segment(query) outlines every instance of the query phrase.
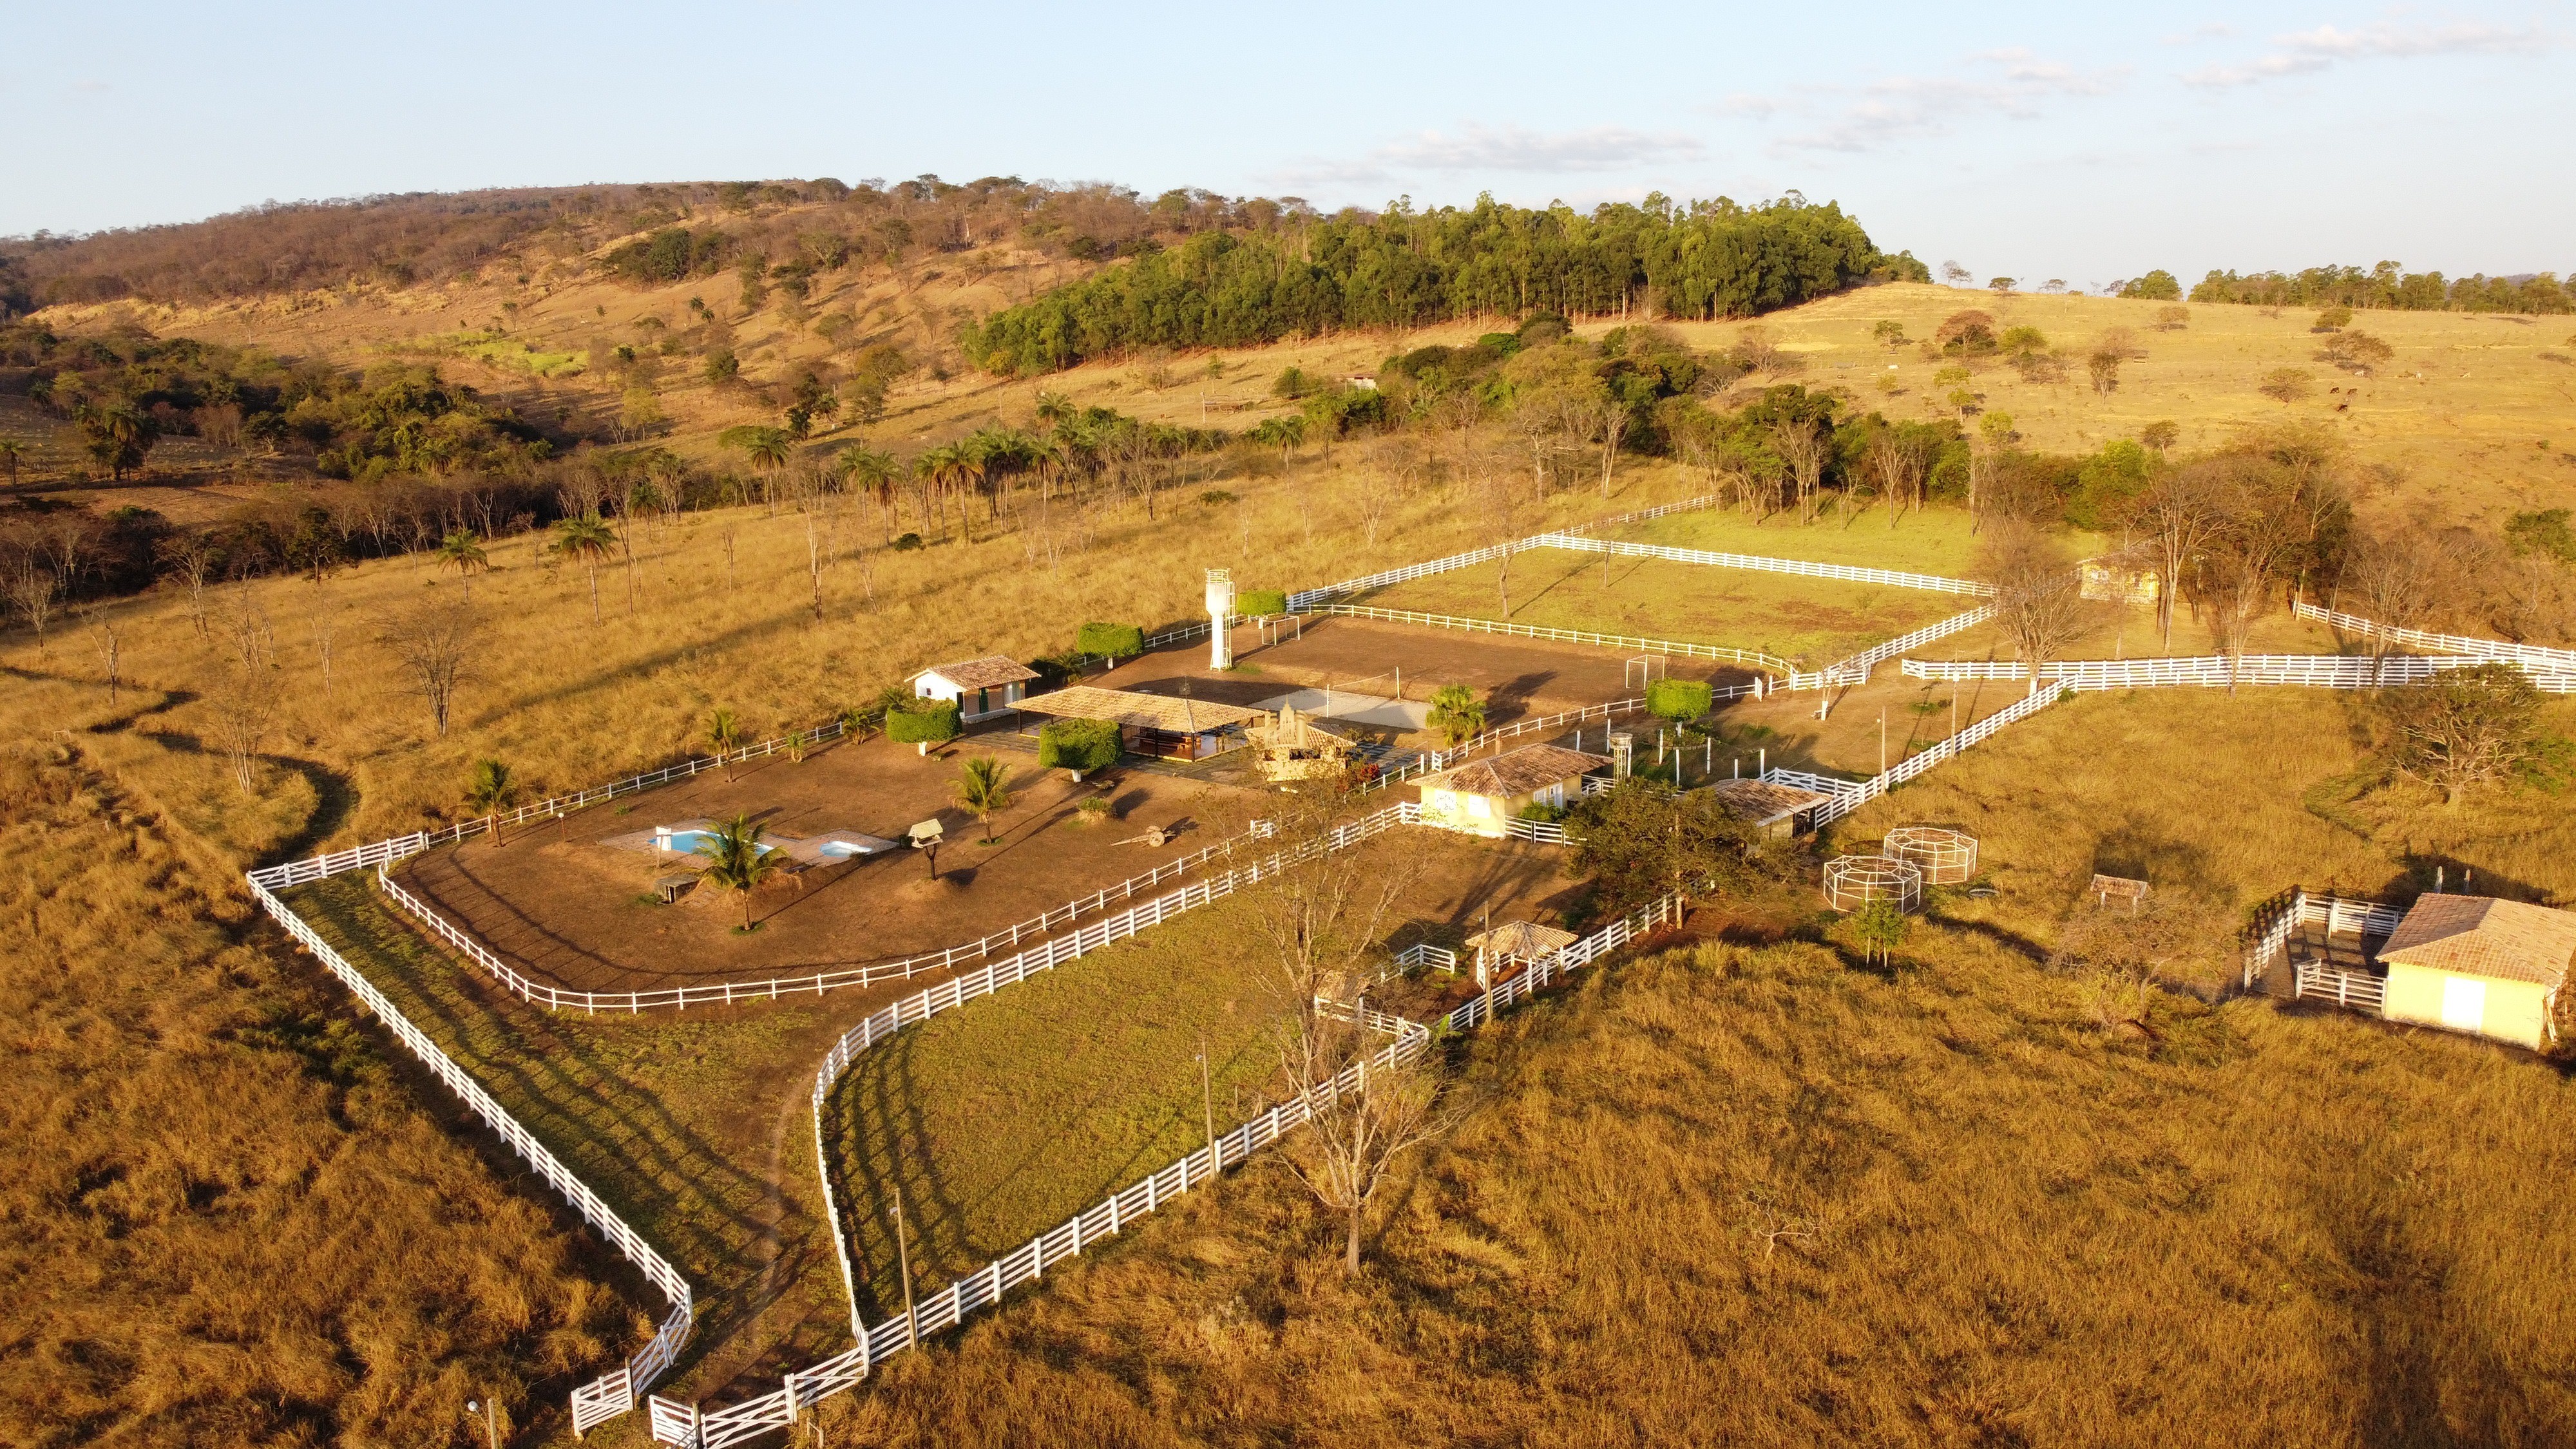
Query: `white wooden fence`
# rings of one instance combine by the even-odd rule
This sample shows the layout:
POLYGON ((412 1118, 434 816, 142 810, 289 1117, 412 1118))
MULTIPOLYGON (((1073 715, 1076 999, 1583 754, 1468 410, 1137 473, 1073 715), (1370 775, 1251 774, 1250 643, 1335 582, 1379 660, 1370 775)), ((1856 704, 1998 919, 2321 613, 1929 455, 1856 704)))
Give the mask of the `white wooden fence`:
POLYGON ((622 1252, 665 1297, 671 1307, 651 1340, 619 1369, 574 1391, 571 1406, 577 1433, 631 1408, 635 1394, 649 1387, 666 1370, 689 1338, 693 1325, 693 1291, 679 1271, 505 1109, 477 1081, 404 1016, 386 996, 286 904, 260 877, 274 872, 253 872, 250 884, 255 898, 274 920, 327 967, 424 1064, 612 1245, 622 1252))
POLYGON ((1978 744, 2011 725, 2047 709, 2072 692, 2062 688, 2048 688, 2031 695, 1944 740, 1913 755, 1875 777, 1856 781, 1775 767, 1764 774, 1762 779, 1833 796, 1831 800, 1816 807, 1812 818, 1818 827, 1837 819, 1978 744))
POLYGON ((2302 600, 2293 602, 2295 616, 2324 623, 2334 629, 2373 640, 2432 650, 2440 653, 2474 658, 2507 660, 2525 665, 2527 672, 2576 675, 2576 651, 2478 638, 2436 633, 2382 624, 2363 617, 2316 606, 2302 600))
MULTIPOLYGON (((2422 685, 2445 672, 2500 661, 2490 658, 2317 655, 2220 655, 2173 658, 2055 661, 2041 665, 2040 678, 2088 690, 2153 687, 2301 686, 2351 690, 2422 685)), ((2031 673, 2027 661, 1931 661, 1908 659, 1901 665, 1907 678, 1949 681, 2027 679, 2031 673)), ((2546 692, 2576 693, 2576 675, 2552 675, 2524 666, 2536 686, 2546 692)))
POLYGON ((1468 567, 1542 545, 1544 539, 1579 538, 1588 530, 1713 507, 1722 501, 1720 495, 1712 494, 1657 507, 1593 520, 1568 529, 1473 550, 1422 563, 1405 566, 1290 594, 1286 602, 1289 613, 1308 613, 1320 604, 1335 598, 1468 567))
POLYGON ((1992 586, 1971 581, 1899 571, 1818 563, 1800 560, 1595 539, 1565 532, 1536 535, 1522 546, 1542 546, 1628 557, 1646 557, 1721 568, 1767 572, 1991 598, 1996 592, 1992 586))
POLYGON ((1403 623, 1420 626, 1589 645, 1739 664, 1773 673, 1794 674, 1795 664, 1760 652, 1713 645, 1636 637, 1361 605, 1320 604, 1306 611, 1313 614, 1403 623))
POLYGON ((1025 940, 1039 940, 1084 916, 1183 876, 1269 832, 1258 820, 1247 833, 1222 841, 974 941, 908 958, 788 977, 718 982, 649 991, 593 992, 559 987, 527 977, 393 880, 386 861, 377 864, 378 882, 388 897, 432 932, 452 944, 514 994, 549 1009, 636 1014, 645 1009, 685 1009, 691 1005, 726 1005, 848 988, 864 989, 888 982, 955 970, 966 962, 990 959, 996 950, 1016 948, 1025 940))
MULTIPOLYGON (((897 1031, 1231 892, 1234 886, 1406 823, 1405 813, 1395 806, 1336 829, 1326 839, 1180 892, 1085 930, 1083 951, 1033 951, 916 995, 871 1017, 840 1039, 819 1070, 813 1092, 818 1168, 852 1306, 853 1348, 788 1376, 779 1390, 712 1411, 657 1398, 651 1403, 654 1438, 690 1449, 721 1449, 794 1424, 812 1403, 853 1386, 876 1364, 1000 1301, 1013 1287, 1040 1280, 1046 1271, 1243 1162, 1364 1084, 1367 1073, 1407 1061, 1431 1042, 1432 1028, 1367 1011, 1361 1024, 1390 1033, 1396 1039, 1309 1095, 1274 1104, 1203 1146, 947 1285, 901 1314, 869 1327, 859 1318, 846 1235, 823 1148, 820 1119, 833 1085, 858 1055, 897 1031)), ((1599 959, 1681 916, 1684 899, 1667 896, 1566 947, 1441 1019, 1448 1031, 1470 1031, 1494 1011, 1531 995, 1567 972, 1599 959)))
MULTIPOLYGON (((1521 721, 1487 732, 1449 750, 1423 753, 1400 765, 1383 771, 1361 790, 1366 791, 1390 786, 1407 779, 1440 772, 1488 748, 1498 748, 1504 741, 1532 734, 1551 734, 1598 718, 1605 722, 1617 716, 1642 711, 1644 700, 1632 698, 1521 721)), ((1728 686, 1712 690, 1713 703, 1757 695, 1756 686, 1728 686)))

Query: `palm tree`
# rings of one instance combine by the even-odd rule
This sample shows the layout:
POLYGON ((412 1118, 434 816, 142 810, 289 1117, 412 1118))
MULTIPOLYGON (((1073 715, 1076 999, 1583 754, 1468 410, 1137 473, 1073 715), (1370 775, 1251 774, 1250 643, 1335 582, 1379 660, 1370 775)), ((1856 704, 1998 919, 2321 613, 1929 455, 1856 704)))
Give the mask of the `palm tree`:
POLYGON ((962 763, 959 776, 953 784, 960 805, 975 815, 988 834, 979 843, 991 845, 997 842, 989 833, 989 819, 992 814, 1009 808, 1013 798, 1008 787, 1008 768, 994 755, 972 757, 962 763))
POLYGON ((896 484, 901 472, 899 463, 891 452, 873 450, 862 445, 842 451, 835 465, 848 489, 872 494, 879 509, 887 539, 890 543, 894 533, 893 504, 896 484))
POLYGON ((1079 410, 1065 393, 1054 391, 1040 391, 1035 398, 1035 418, 1052 433, 1061 431, 1063 425, 1078 416, 1079 410))
POLYGON ((562 520, 556 525, 556 539, 551 548, 558 556, 583 563, 587 570, 595 626, 601 622, 596 578, 599 564, 614 555, 617 540, 613 531, 595 512, 562 520))
POLYGON ((0 468, 6 468, 9 483, 14 486, 19 480, 19 473, 25 458, 25 448, 17 439, 0 435, 0 468))
POLYGON ((763 429, 746 444, 746 459, 755 471, 765 476, 775 473, 789 464, 793 457, 792 439, 787 431, 780 429, 763 429))
POLYGON ((470 579, 475 572, 486 571, 491 567, 487 553, 478 535, 468 528, 449 531, 442 539, 434 552, 434 565, 443 568, 453 568, 464 581, 466 595, 470 600, 470 579))
MULTIPOLYGON (((482 758, 474 764, 465 799, 473 814, 495 818, 499 809, 510 802, 518 794, 518 785, 506 763, 494 758, 482 758)), ((496 819, 493 819, 492 831, 496 848, 502 843, 496 819)))
POLYGON ((1426 720, 1430 727, 1440 731, 1449 747, 1454 748, 1475 737, 1484 727, 1487 706, 1476 698, 1469 687, 1461 684, 1448 684, 1434 691, 1426 720))
MULTIPOLYGON (((707 740, 720 760, 728 753, 741 745, 746 733, 734 712, 729 709, 719 707, 713 711, 706 732, 707 740)), ((728 780, 733 778, 730 763, 725 766, 728 780)))
POLYGON ((711 862, 701 875, 719 888, 735 891, 743 902, 743 923, 739 930, 747 933, 754 928, 751 913, 753 893, 784 867, 785 850, 762 845, 763 827, 753 822, 747 812, 738 812, 706 834, 693 849, 711 862))

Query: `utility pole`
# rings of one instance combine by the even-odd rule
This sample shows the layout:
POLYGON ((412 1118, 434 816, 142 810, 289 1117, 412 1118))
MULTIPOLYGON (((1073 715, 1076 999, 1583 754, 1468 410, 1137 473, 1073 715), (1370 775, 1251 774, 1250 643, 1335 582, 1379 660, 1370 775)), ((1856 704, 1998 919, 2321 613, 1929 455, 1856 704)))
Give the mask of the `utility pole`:
POLYGON ((913 1285, 908 1266, 908 1256, 901 1190, 899 1180, 894 1185, 894 1205, 892 1210, 898 1241, 899 1270, 903 1287, 908 1347, 918 1348, 918 1333, 913 1294, 913 1285))
POLYGON ((1210 1164, 1211 1177, 1222 1171, 1222 1163, 1218 1156, 1217 1142, 1213 1129, 1212 1088, 1210 1062, 1205 1035, 1201 1032, 1198 1058, 1202 1071, 1203 1107, 1203 1122, 1210 1164))
POLYGON ((1887 771, 1886 709, 1882 707, 1878 718, 1879 734, 1879 775, 1884 776, 1887 771))

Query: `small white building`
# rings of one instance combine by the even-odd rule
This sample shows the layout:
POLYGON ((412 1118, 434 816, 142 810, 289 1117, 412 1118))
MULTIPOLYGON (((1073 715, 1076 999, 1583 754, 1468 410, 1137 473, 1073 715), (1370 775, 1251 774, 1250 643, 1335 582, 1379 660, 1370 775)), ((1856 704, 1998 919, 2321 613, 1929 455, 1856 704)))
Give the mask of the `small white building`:
POLYGON ((915 696, 958 703, 962 722, 976 722, 1015 708, 1024 699, 1026 683, 1040 678, 1038 673, 1002 655, 985 657, 933 666, 914 676, 915 696))
POLYGON ((1551 745, 1535 744, 1427 776, 1416 782, 1420 792, 1423 824, 1497 838, 1508 834, 1507 822, 1533 803, 1560 810, 1580 796, 1583 776, 1612 762, 1606 758, 1551 745))
POLYGON ((2439 1026, 2537 1050, 2554 1039, 2557 1002, 2576 957, 2576 913, 2495 898, 2429 893, 2417 899, 2376 955, 2387 971, 2382 1015, 2387 1019, 2439 1026))

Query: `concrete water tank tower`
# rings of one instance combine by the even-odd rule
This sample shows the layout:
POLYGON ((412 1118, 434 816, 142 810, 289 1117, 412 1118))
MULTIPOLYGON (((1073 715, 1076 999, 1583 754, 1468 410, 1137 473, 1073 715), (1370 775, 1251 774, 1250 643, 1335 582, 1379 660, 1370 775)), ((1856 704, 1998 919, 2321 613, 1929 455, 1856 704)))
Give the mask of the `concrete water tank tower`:
POLYGON ((1206 570, 1206 606, 1210 621, 1212 669, 1229 669, 1233 663, 1229 622, 1233 614, 1235 587, 1226 568, 1206 570))

